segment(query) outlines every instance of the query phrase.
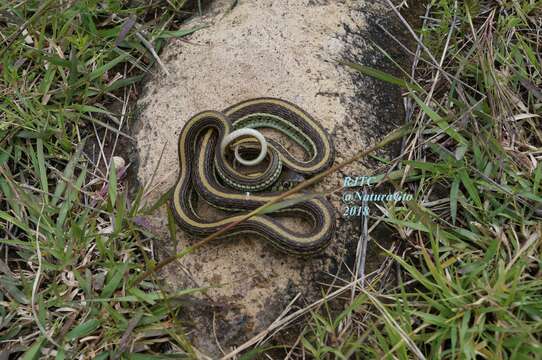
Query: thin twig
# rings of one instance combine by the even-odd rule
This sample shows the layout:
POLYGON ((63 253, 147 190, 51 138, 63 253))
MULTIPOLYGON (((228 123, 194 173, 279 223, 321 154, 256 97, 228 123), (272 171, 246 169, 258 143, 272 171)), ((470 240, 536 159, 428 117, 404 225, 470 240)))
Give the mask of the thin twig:
POLYGON ((166 67, 163 63, 158 55, 154 49, 153 45, 147 40, 145 38, 139 31, 135 33, 136 35, 145 46, 151 54, 155 59, 161 68, 169 78, 170 74, 166 67))

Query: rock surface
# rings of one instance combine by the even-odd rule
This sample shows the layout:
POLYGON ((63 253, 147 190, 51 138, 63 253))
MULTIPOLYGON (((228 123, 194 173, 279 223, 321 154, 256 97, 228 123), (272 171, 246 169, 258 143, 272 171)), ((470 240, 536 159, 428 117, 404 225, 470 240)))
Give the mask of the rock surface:
MULTIPOLYGON (((388 28, 394 24, 382 14, 388 13, 385 1, 265 0, 242 0, 230 11, 231 1, 214 1, 203 17, 192 20, 186 28, 207 24, 189 37, 170 41, 161 56, 170 76, 156 67, 138 104, 141 113, 135 128, 139 158, 138 181, 149 188, 145 198, 148 203, 155 201, 175 183, 178 170, 177 137, 184 123, 195 113, 208 109, 221 110, 244 99, 265 96, 279 97, 296 103, 317 118, 334 139, 337 155, 336 161, 341 161, 378 140, 403 120, 399 90, 358 74, 337 62, 347 60, 382 68, 383 55, 375 48, 375 43, 385 48, 395 47, 390 39, 386 40, 374 21, 379 20, 388 28)), ((330 283, 338 270, 352 267, 359 232, 357 221, 342 219, 340 198, 338 194, 330 197, 337 209, 337 233, 332 244, 322 256, 304 259, 283 255, 257 238, 246 238, 217 241, 185 257, 166 269, 163 274, 172 289, 212 286, 192 305, 188 305, 187 318, 194 345, 214 358, 240 344, 268 326, 284 309, 296 294, 300 293, 299 306, 315 300, 321 293, 321 282, 330 283)), ((354 164, 342 173, 331 176, 316 187, 316 191, 330 190, 340 185, 343 175, 366 174, 371 162, 354 164)), ((164 257, 194 243, 194 239, 179 231, 175 244, 165 230, 160 235, 163 240, 159 245, 164 257)), ((151 217, 154 229, 168 229, 165 207, 151 217)))

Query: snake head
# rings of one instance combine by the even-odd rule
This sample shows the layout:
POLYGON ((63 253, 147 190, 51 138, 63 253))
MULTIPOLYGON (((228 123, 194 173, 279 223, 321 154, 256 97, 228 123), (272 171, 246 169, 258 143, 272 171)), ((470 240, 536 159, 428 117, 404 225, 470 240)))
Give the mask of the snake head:
POLYGON ((282 177, 281 178, 278 183, 279 187, 279 190, 286 190, 290 189, 294 187, 300 183, 306 180, 304 176, 294 171, 290 170, 286 170, 282 177))

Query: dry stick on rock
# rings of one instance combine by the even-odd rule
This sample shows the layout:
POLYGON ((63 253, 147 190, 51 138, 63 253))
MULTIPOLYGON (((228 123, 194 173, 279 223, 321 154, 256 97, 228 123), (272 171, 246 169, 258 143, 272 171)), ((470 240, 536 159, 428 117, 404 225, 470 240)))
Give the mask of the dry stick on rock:
POLYGON ((135 286, 151 274, 161 269, 176 260, 194 251, 209 242, 225 234, 234 227, 259 214, 266 210, 272 205, 290 196, 295 194, 311 185, 317 183, 330 174, 335 172, 345 167, 375 151, 395 141, 400 139, 405 135, 409 133, 411 129, 411 125, 405 125, 393 131, 378 143, 367 149, 359 151, 355 156, 339 164, 333 166, 327 170, 301 183, 290 190, 274 198, 265 204, 245 215, 241 219, 226 226, 220 230, 208 236, 202 240, 180 252, 163 260, 150 269, 146 271, 137 277, 132 285, 135 286))

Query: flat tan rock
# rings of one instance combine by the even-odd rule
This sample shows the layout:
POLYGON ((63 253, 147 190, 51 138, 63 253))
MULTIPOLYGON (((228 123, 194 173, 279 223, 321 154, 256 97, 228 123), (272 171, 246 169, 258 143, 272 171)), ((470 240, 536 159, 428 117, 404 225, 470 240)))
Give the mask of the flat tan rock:
MULTIPOLYGON (((386 11, 385 2, 293 0, 240 0, 237 6, 228 12, 231 1, 215 1, 202 18, 193 19, 186 27, 208 25, 190 36, 170 41, 161 55, 169 76, 156 67, 138 104, 141 110, 135 133, 139 157, 138 180, 149 189, 144 200, 151 204, 175 184, 178 170, 177 137, 185 122, 193 115, 204 110, 220 110, 245 99, 259 97, 278 97, 296 103, 314 116, 333 137, 337 154, 336 161, 341 161, 378 140, 402 121, 400 96, 397 90, 357 74, 337 61, 349 60, 376 66, 383 58, 370 42, 383 41, 374 25, 368 25, 386 11)), ((163 272, 172 289, 209 286, 213 287, 188 306, 187 327, 192 329, 191 339, 196 347, 214 357, 239 345, 269 325, 283 310, 296 294, 301 293, 300 306, 320 296, 320 282, 330 282, 330 276, 352 264, 359 232, 357 221, 342 219, 340 198, 338 193, 331 198, 337 210, 337 236, 323 255, 305 260, 282 254, 258 238, 237 238, 217 241, 185 257, 163 272)), ((161 256, 166 256, 193 244, 195 240, 179 230, 176 250, 167 232, 167 217, 164 207, 150 218, 154 229, 162 229, 161 256)), ((329 177, 313 190, 318 191, 330 190, 341 184, 343 175, 368 173, 366 167, 358 162, 341 173, 329 177)))

